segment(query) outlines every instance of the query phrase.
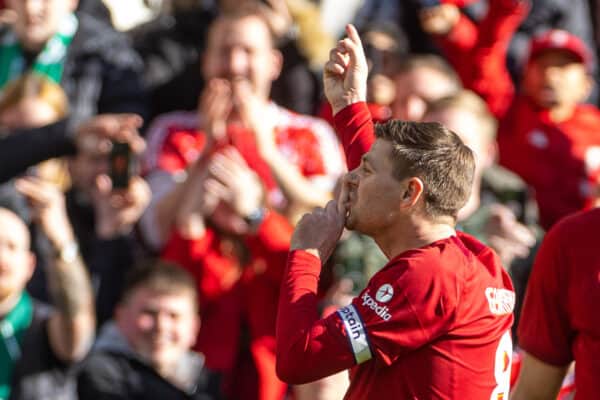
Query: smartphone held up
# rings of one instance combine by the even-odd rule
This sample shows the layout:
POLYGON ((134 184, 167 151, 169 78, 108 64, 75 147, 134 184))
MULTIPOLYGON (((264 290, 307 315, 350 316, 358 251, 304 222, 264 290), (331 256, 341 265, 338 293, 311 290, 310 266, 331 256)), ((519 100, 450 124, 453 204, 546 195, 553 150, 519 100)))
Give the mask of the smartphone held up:
POLYGON ((129 181, 134 174, 135 166, 135 158, 128 143, 113 141, 109 161, 109 176, 112 182, 113 190, 127 188, 129 185, 129 181))

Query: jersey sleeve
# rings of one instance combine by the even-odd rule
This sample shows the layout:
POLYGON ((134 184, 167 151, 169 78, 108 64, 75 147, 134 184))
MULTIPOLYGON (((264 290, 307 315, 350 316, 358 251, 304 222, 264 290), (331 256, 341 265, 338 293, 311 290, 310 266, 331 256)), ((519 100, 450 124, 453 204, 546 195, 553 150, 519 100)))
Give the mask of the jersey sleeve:
POLYGON ((301 384, 313 381, 349 368, 356 364, 355 357, 349 346, 342 320, 336 312, 321 320, 318 312, 317 288, 321 266, 318 258, 304 251, 297 250, 290 252, 281 286, 276 329, 276 373, 282 381, 292 384, 301 384))
POLYGON ((519 344, 526 351, 544 362, 558 366, 564 366, 573 360, 570 337, 574 336, 570 326, 569 315, 565 305, 565 298, 568 292, 568 281, 567 270, 571 267, 565 254, 565 246, 570 240, 564 232, 565 225, 559 223, 546 236, 536 257, 528 285, 518 330, 519 344))
POLYGON ((335 128, 343 146, 348 166, 348 170, 352 170, 359 166, 363 155, 368 151, 375 140, 374 125, 367 105, 363 102, 358 102, 350 105, 341 110, 334 116, 335 128))

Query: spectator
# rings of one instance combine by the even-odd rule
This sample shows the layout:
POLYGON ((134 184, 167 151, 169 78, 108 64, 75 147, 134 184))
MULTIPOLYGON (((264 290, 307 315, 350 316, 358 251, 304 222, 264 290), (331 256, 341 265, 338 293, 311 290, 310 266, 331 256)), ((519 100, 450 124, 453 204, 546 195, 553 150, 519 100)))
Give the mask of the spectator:
POLYGON ((151 194, 148 184, 133 169, 125 188, 118 187, 111 181, 109 165, 110 156, 102 153, 81 152, 70 158, 68 164, 72 185, 66 196, 67 211, 76 236, 81 246, 82 254, 90 272, 96 295, 96 307, 98 326, 111 317, 122 289, 123 279, 130 266, 134 263, 135 256, 142 252, 133 229, 150 201, 151 194))
POLYGON ((483 97, 500 123, 498 139, 500 151, 500 163, 518 174, 534 188, 540 211, 540 224, 546 229, 563 216, 594 205, 597 199, 597 188, 600 181, 599 155, 600 134, 595 127, 600 121, 600 114, 596 107, 581 104, 587 97, 592 86, 589 70, 591 60, 589 51, 579 39, 566 31, 552 30, 532 39, 529 59, 523 73, 521 91, 517 93, 506 68, 506 46, 516 28, 528 11, 527 3, 513 0, 495 0, 491 4, 487 17, 476 29, 478 39, 474 47, 461 53, 457 44, 461 39, 460 32, 472 30, 463 26, 470 22, 461 18, 444 39, 453 50, 453 59, 463 65, 463 75, 471 77, 465 84, 483 97), (555 186, 557 181, 561 182, 560 187, 555 186), (465 74, 465 65, 470 72, 465 74))
POLYGON ((224 377, 224 389, 228 397, 235 398, 270 400, 282 399, 287 387, 275 376, 275 357, 274 352, 276 307, 282 270, 289 245, 291 227, 285 219, 266 206, 264 184, 269 177, 264 170, 253 171, 236 149, 229 147, 200 162, 192 169, 187 182, 189 194, 179 201, 176 222, 163 254, 164 258, 177 262, 195 277, 204 314, 203 328, 198 338, 197 348, 206 355, 207 365, 224 377))
POLYGON ((598 289, 600 270, 597 247, 598 237, 596 233, 600 222, 600 210, 596 209, 567 217, 556 224, 546 235, 536 259, 528 286, 519 330, 520 344, 525 353, 516 387, 511 395, 511 399, 555 399, 571 362, 575 360, 575 398, 580 399, 592 399, 596 397, 598 385, 597 379, 600 368, 600 348, 598 330, 598 289))
POLYGON ((200 327, 200 322, 197 297, 194 280, 187 273, 172 265, 158 261, 135 270, 130 274, 121 300, 116 310, 114 323, 108 324, 103 328, 91 354, 84 364, 78 376, 78 394, 80 400, 116 399, 194 399, 203 400, 218 399, 218 383, 211 372, 205 367, 202 355, 190 351, 200 327))
POLYGON ((132 112, 144 115, 145 107, 139 77, 142 71, 142 63, 121 35, 104 23, 85 13, 76 16, 72 12, 77 4, 77 0, 49 0, 41 2, 34 0, 8 0, 7 5, 16 11, 16 20, 12 27, 0 31, 0 38, 3 44, 0 48, 0 88, 30 69, 45 75, 62 86, 67 94, 73 122, 78 123, 98 113, 121 112, 132 112))
POLYGON ((0 209, 0 288, 0 323, 2 327, 2 345, 0 375, 0 397, 19 399, 75 399, 75 384, 71 366, 85 357, 93 341, 95 327, 93 301, 93 296, 89 279, 77 250, 77 244, 67 218, 62 194, 54 188, 32 178, 17 180, 17 187, 25 195, 32 205, 34 216, 49 239, 54 250, 52 262, 48 266, 47 272, 50 282, 53 308, 33 300, 25 290, 25 285, 32 275, 35 264, 35 256, 29 251, 30 239, 27 227, 17 216, 7 209, 0 209))
MULTIPOLYGON (((58 85, 42 75, 35 73, 28 73, 9 83, 0 97, 0 128, 7 131, 19 129, 33 128, 48 125, 66 117, 68 110, 68 101, 64 92, 58 85)), ((55 183, 62 191, 66 190, 70 182, 65 160, 53 159, 36 166, 36 174, 46 180, 55 183)))
POLYGON ((171 11, 160 14, 153 20, 134 29, 130 33, 136 49, 141 55, 146 65, 144 76, 145 85, 151 96, 151 117, 176 110, 191 110, 196 109, 199 97, 206 83, 204 77, 197 73, 201 68, 203 55, 207 44, 207 29, 219 14, 235 13, 246 7, 255 7, 268 22, 273 32, 274 43, 284 55, 281 72, 270 89, 272 98, 279 104, 296 112, 314 114, 320 93, 318 80, 314 72, 308 68, 308 61, 298 43, 299 39, 292 34, 292 22, 285 0, 258 1, 254 0, 206 2, 195 0, 173 0, 171 11))
MULTIPOLYGON (((529 44, 532 38, 549 30, 556 29, 567 31, 580 38, 589 49, 596 49, 596 43, 593 28, 593 14, 588 0, 531 0, 531 9, 526 18, 520 25, 511 42, 508 57, 509 67, 517 78, 527 60, 529 44)), ((596 53, 591 53, 592 62, 591 71, 595 76, 598 72, 597 63, 598 59, 596 53)))
POLYGON ((396 96, 391 105, 393 118, 414 121, 420 121, 426 111, 428 103, 453 94, 459 91, 462 87, 461 80, 449 64, 441 57, 430 54, 424 55, 414 55, 401 60, 392 75, 396 90, 396 96))
POLYGON ((261 13, 251 10, 222 16, 211 25, 207 50, 203 61, 203 74, 208 83, 200 99, 197 112, 176 112, 159 117, 148 130, 149 147, 146 156, 145 169, 154 194, 153 203, 142 220, 142 230, 146 239, 153 248, 161 249, 173 224, 173 218, 178 202, 186 188, 185 182, 175 185, 185 174, 185 168, 196 160, 205 148, 207 142, 233 143, 253 169, 266 169, 279 186, 270 184, 267 203, 288 216, 293 220, 305 210, 327 201, 338 177, 344 170, 343 159, 335 134, 324 121, 290 112, 269 100, 271 84, 278 74, 281 66, 281 54, 273 48, 274 43, 261 13))
POLYGON ((277 373, 287 382, 296 383, 311 381, 351 367, 351 382, 345 399, 412 398, 499 398, 508 396, 510 355, 513 349, 509 331, 513 318, 514 294, 509 278, 492 251, 470 236, 454 231, 456 216, 468 199, 474 170, 474 156, 456 135, 439 124, 392 121, 376 127, 377 140, 365 102, 366 98, 367 64, 359 37, 354 27, 348 26, 348 36, 332 52, 325 69, 325 92, 333 108, 337 126, 341 132, 351 172, 347 176, 337 205, 333 200, 326 207, 305 215, 296 228, 282 284, 277 323, 277 373), (345 226, 371 235, 390 261, 381 271, 375 274, 364 291, 348 306, 320 321, 316 313, 316 290, 321 264, 327 261, 345 226))

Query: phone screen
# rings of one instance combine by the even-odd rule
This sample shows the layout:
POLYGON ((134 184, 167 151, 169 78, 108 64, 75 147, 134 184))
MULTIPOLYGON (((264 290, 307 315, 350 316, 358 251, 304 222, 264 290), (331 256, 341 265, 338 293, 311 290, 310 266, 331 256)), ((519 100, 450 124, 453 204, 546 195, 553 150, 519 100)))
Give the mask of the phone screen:
POLYGON ((118 142, 113 142, 110 158, 110 178, 112 182, 113 189, 128 188, 130 178, 132 174, 133 160, 130 147, 128 143, 118 142))

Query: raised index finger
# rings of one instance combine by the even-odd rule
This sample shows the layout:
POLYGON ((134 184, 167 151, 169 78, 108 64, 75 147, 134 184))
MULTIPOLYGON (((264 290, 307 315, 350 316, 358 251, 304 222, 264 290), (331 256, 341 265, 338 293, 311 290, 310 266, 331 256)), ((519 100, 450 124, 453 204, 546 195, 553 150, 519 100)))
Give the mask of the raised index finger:
POLYGON ((346 27, 347 36, 356 46, 360 46, 361 49, 362 47, 362 42, 359 35, 357 30, 356 29, 353 24, 348 24, 346 27))

